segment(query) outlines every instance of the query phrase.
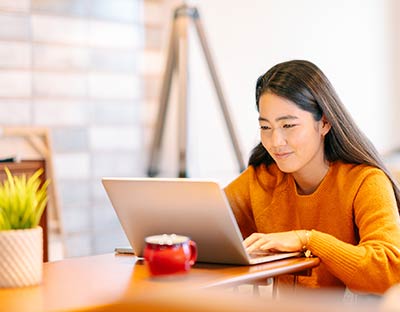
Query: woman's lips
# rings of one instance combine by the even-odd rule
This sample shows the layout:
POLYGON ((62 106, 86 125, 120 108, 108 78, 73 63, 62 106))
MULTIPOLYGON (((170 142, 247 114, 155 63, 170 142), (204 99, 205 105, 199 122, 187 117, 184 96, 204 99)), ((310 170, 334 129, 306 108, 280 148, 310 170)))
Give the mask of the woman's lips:
POLYGON ((274 153, 274 157, 277 159, 284 159, 288 157, 293 153, 291 152, 287 152, 283 153, 274 153))

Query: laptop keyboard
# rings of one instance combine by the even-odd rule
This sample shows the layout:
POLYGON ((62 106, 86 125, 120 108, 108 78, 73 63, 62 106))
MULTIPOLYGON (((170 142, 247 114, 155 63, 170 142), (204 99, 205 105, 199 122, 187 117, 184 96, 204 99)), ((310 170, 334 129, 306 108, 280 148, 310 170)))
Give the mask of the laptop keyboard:
POLYGON ((249 257, 255 259, 253 258, 258 258, 268 256, 277 254, 277 252, 265 251, 254 251, 250 253, 249 252, 249 257))

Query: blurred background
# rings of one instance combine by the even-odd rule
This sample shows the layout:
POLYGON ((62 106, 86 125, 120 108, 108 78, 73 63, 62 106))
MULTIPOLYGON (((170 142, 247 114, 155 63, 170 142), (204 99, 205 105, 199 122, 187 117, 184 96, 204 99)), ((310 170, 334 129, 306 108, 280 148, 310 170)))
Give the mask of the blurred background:
MULTIPOLYGON (((173 11, 182 1, 156 0, 0 0, 0 126, 5 127, 23 126, 46 127, 51 132, 55 179, 60 197, 61 219, 64 230, 63 249, 50 249, 50 260, 109 252, 128 243, 101 184, 103 176, 146 177, 150 146, 154 133, 173 11)), ((259 142, 257 114, 253 97, 256 78, 278 62, 294 59, 307 59, 318 65, 325 73, 359 126, 395 168, 397 158, 390 155, 400 147, 400 42, 400 2, 395 0, 218 0, 188 1, 199 9, 200 17, 239 141, 243 158, 247 161, 250 151, 259 142)), ((190 177, 210 178, 219 181, 222 187, 240 173, 195 29, 190 26, 188 34, 189 45, 188 114, 188 173, 190 177)), ((177 176, 177 126, 175 96, 171 96, 163 142, 160 176, 177 176)))

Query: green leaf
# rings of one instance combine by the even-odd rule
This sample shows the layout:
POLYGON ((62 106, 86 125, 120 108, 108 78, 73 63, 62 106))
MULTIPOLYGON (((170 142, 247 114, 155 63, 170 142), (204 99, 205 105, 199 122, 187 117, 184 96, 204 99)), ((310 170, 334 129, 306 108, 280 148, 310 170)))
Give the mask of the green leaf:
POLYGON ((43 182, 40 177, 43 173, 43 169, 37 170, 33 175, 28 178, 24 175, 20 176, 13 176, 9 169, 5 168, 7 179, 2 183, 0 183, 0 230, 31 228, 36 227, 39 223, 45 208, 48 201, 47 192, 47 188, 50 182, 49 179, 43 182))

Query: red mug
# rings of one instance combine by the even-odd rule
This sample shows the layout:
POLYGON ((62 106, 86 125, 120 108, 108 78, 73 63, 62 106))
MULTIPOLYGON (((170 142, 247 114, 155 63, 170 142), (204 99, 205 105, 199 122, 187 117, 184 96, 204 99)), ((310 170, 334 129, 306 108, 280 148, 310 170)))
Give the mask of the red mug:
POLYGON ((194 241, 189 238, 190 237, 173 234, 170 235, 166 234, 150 236, 145 238, 145 243, 144 255, 145 263, 149 269, 151 275, 154 276, 170 275, 172 274, 187 273, 194 264, 197 258, 197 247, 194 241))

